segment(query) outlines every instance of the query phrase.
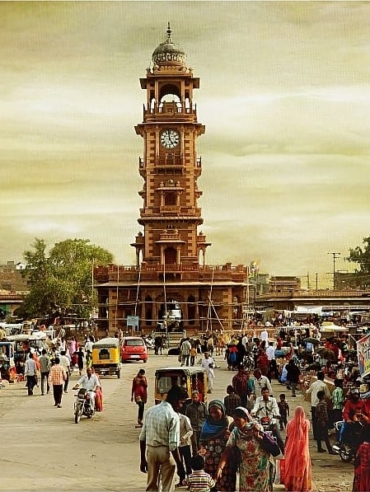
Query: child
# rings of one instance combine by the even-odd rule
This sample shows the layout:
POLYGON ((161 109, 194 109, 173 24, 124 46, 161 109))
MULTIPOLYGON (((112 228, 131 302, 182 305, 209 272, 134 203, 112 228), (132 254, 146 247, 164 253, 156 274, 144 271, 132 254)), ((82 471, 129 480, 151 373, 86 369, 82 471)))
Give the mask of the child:
POLYGON ((329 454, 336 454, 333 450, 330 443, 328 435, 328 430, 329 420, 326 400, 325 399, 325 392, 321 389, 317 394, 319 401, 316 407, 315 414, 317 421, 317 430, 318 434, 316 439, 317 443, 318 452, 321 453, 325 452, 321 444, 321 440, 325 441, 329 454))
POLYGON ((191 466, 194 472, 187 478, 182 481, 183 485, 187 486, 190 492, 197 492, 201 490, 203 492, 209 492, 215 486, 215 482, 209 474, 204 471, 204 457, 200 455, 196 455, 191 458, 191 466))
POLYGON ((227 415, 231 417, 234 415, 234 411, 237 407, 242 406, 241 400, 240 396, 236 394, 232 385, 228 385, 226 389, 227 395, 224 399, 224 403, 226 412, 226 416, 227 415))
POLYGON ((194 366, 195 363, 195 359, 197 354, 197 349, 195 343, 193 343, 190 350, 190 365, 193 366, 194 366))
MULTIPOLYGON (((191 460, 191 437, 193 434, 193 430, 189 418, 183 414, 179 413, 180 425, 180 444, 179 448, 180 454, 181 459, 185 465, 184 467, 186 472, 186 475, 190 475, 192 471, 191 460)), ((175 485, 176 488, 181 486, 183 481, 185 477, 179 474, 179 483, 175 485)))
POLYGON ((282 430, 286 428, 287 422, 287 418, 289 415, 289 405, 286 400, 286 395, 283 393, 279 395, 280 400, 278 403, 279 410, 281 418, 280 419, 280 430, 282 430))

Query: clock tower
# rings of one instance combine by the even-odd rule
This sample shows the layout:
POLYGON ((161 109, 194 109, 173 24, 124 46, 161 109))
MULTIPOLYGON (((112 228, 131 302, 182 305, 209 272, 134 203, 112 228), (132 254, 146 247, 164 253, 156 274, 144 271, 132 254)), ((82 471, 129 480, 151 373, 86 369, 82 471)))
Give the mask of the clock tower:
POLYGON ((144 181, 143 188, 139 193, 143 200, 143 204, 138 222, 144 227, 144 235, 139 235, 133 245, 136 249, 136 263, 159 264, 165 268, 168 275, 180 265, 187 267, 205 263, 205 252, 208 245, 202 232, 198 234, 198 228, 203 222, 197 202, 202 193, 198 188, 197 180, 201 174, 201 159, 197 156, 196 145, 198 137, 204 133, 206 127, 197 121, 197 110, 193 98, 194 89, 198 89, 200 84, 199 78, 193 76, 192 69, 187 68, 185 52, 172 41, 170 24, 168 26, 166 40, 155 49, 152 56, 152 67, 147 69, 146 78, 140 79, 141 88, 146 90, 146 105, 143 110, 143 121, 135 127, 136 133, 142 137, 144 142, 144 155, 139 160, 139 171, 144 181))
POLYGON ((180 334, 184 328, 188 335, 211 330, 229 330, 242 327, 243 307, 247 285, 248 268, 242 265, 233 266, 229 262, 223 265, 211 266, 206 264, 206 251, 210 244, 199 228, 203 222, 198 201, 202 194, 197 184, 202 171, 202 163, 197 154, 197 140, 205 131, 205 127, 197 119, 197 109, 193 99, 194 90, 199 88, 200 81, 186 64, 186 56, 183 50, 173 42, 171 29, 169 24, 166 39, 153 52, 151 65, 146 71, 146 77, 140 79, 141 88, 146 91, 146 103, 143 108, 142 122, 135 126, 135 131, 143 140, 143 156, 139 158, 139 172, 144 182, 139 194, 143 202, 138 221, 143 228, 137 235, 132 245, 136 252, 136 263, 131 266, 111 265, 107 267, 97 267, 94 273, 99 302, 99 326, 112 335, 120 329, 150 333, 158 329, 180 334))

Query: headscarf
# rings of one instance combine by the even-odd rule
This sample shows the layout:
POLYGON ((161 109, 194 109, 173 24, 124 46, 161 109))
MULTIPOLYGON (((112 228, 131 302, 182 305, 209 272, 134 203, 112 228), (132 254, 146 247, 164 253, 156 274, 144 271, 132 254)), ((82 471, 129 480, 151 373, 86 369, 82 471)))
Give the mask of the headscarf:
MULTIPOLYGON (((285 456, 286 470, 284 479, 284 483, 290 491, 292 486, 298 487, 297 482, 297 476, 303 482, 303 477, 307 477, 305 479, 309 485, 305 485, 305 490, 309 490, 310 488, 312 472, 310 455, 309 452, 309 435, 310 423, 308 419, 306 418, 304 408, 298 405, 295 409, 293 419, 288 422, 286 430, 287 440, 285 450, 285 456)), ((297 490, 304 490, 300 488, 297 490)))
POLYGON ((229 424, 226 415, 226 410, 224 405, 222 401, 218 400, 212 400, 208 405, 208 412, 213 407, 219 408, 222 412, 222 417, 219 421, 213 420, 209 413, 203 425, 201 430, 200 441, 207 441, 215 438, 222 434, 227 429, 229 424))
POLYGON ((288 423, 287 428, 287 434, 289 428, 289 437, 295 442, 305 439, 308 434, 308 431, 310 427, 309 421, 306 418, 304 408, 301 406, 297 406, 294 411, 294 415, 292 420, 288 423))
POLYGON ((249 412, 246 407, 239 406, 234 410, 234 414, 236 414, 240 417, 245 418, 247 422, 245 426, 241 429, 236 427, 234 428, 240 439, 249 440, 254 434, 254 430, 257 429, 263 431, 262 426, 256 421, 252 418, 249 412))

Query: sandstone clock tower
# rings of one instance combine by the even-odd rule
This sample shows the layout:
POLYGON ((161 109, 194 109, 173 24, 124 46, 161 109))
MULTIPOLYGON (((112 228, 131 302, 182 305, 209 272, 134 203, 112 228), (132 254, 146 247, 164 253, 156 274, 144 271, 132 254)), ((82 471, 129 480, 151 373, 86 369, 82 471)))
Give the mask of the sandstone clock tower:
POLYGON ((248 268, 242 265, 233 266, 229 262, 223 265, 211 266, 206 263, 206 251, 209 245, 205 236, 198 228, 203 222, 198 201, 202 194, 198 187, 198 180, 202 171, 201 159, 197 154, 197 140, 205 131, 205 127, 197 119, 197 109, 193 99, 193 91, 199 88, 200 82, 187 65, 184 51, 172 41, 170 24, 168 26, 166 39, 153 52, 151 65, 146 72, 146 77, 140 79, 141 88, 146 91, 146 103, 143 109, 142 122, 135 126, 135 131, 143 140, 143 156, 139 158, 139 172, 143 180, 143 186, 139 193, 143 202, 138 221, 143 228, 132 244, 136 252, 136 263, 131 266, 112 265, 95 269, 95 278, 99 301, 99 326, 113 335, 118 329, 129 331, 131 319, 140 320, 134 330, 149 333, 165 326, 171 332, 186 330, 189 335, 214 329, 229 330, 241 327, 247 282, 248 268), (171 315, 175 317, 175 322, 170 326, 171 315))
POLYGON ((142 261, 147 264, 156 263, 165 266, 168 276, 175 265, 192 266, 200 262, 205 264, 205 251, 208 245, 203 234, 198 234, 198 226, 202 224, 201 211, 197 202, 202 193, 198 188, 197 180, 201 173, 201 159, 197 157, 196 146, 197 138, 205 132, 205 126, 197 122, 197 111, 193 99, 193 90, 199 88, 200 81, 186 65, 184 51, 172 41, 170 24, 168 25, 167 39, 156 48, 152 56, 152 67, 147 70, 146 78, 140 79, 141 88, 146 90, 146 106, 143 111, 143 122, 135 127, 136 133, 144 139, 144 156, 139 161, 139 171, 144 180, 144 184, 140 194, 143 199, 143 205, 138 222, 144 227, 144 236, 139 235, 135 243, 137 266, 142 261))

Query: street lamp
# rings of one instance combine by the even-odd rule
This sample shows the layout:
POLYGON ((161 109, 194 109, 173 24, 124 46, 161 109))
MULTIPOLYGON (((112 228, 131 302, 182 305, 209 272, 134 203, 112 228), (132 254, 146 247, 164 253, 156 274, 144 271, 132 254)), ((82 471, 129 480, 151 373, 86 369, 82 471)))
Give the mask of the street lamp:
POLYGON ((341 253, 334 252, 330 252, 326 254, 328 254, 332 255, 333 259, 333 291, 337 290, 336 289, 335 275, 336 269, 336 259, 338 259, 340 257, 341 253))

